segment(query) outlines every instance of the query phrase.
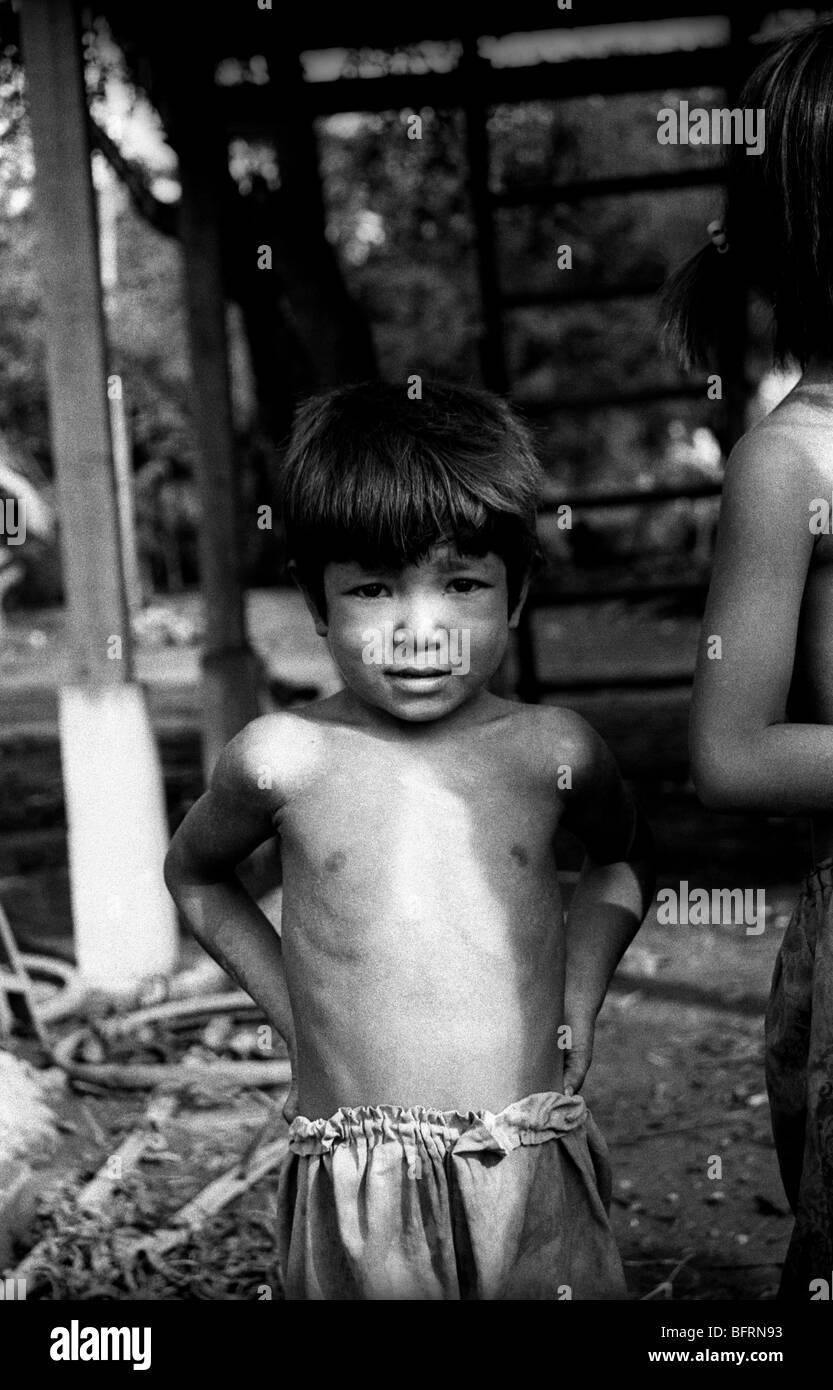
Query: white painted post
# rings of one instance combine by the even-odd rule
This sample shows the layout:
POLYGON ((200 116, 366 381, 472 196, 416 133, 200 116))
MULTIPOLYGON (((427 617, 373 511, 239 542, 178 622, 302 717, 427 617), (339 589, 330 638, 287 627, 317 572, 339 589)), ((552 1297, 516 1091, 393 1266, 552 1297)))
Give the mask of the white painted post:
POLYGON ((73 0, 24 0, 21 15, 23 54, 35 159, 35 184, 46 339, 52 445, 57 482, 64 577, 72 641, 73 677, 60 691, 60 720, 74 933, 80 971, 89 985, 116 993, 131 993, 144 977, 171 971, 177 959, 178 936, 175 912, 163 886, 162 867, 167 835, 160 764, 143 690, 133 678, 131 640, 120 551, 118 515, 107 392, 107 367, 97 234, 80 40, 73 0))

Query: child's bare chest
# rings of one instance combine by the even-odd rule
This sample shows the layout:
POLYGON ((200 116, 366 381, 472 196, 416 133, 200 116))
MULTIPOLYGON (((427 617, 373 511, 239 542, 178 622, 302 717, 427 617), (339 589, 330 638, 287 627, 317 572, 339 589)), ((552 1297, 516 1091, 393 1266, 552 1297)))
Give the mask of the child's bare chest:
POLYGON ((388 856, 404 854, 437 864, 447 860, 479 862, 485 854, 503 851, 507 866, 525 867, 551 843, 557 823, 558 805, 556 792, 536 770, 510 765, 501 758, 469 756, 454 765, 435 759, 379 757, 361 762, 346 760, 298 796, 281 817, 280 830, 285 854, 295 848, 308 864, 324 873, 344 873, 350 859, 380 869, 388 856))
POLYGON ((436 949, 445 954, 458 938, 462 950, 474 938, 479 950, 504 955, 517 928, 525 936, 551 929, 553 904, 558 893, 553 843, 558 814, 557 796, 541 772, 491 750, 467 749, 467 756, 454 758, 405 756, 383 744, 355 760, 348 756, 286 808, 280 824, 286 898, 302 903, 308 928, 314 916, 321 945, 352 955, 369 949, 402 955, 403 944, 410 940, 421 957, 436 935, 436 949))

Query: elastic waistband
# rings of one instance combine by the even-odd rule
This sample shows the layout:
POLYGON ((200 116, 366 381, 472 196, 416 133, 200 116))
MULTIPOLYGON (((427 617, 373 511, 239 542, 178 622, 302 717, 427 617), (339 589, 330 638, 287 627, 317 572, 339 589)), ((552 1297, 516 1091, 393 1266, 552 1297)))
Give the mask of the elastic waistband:
POLYGON ((513 1103, 495 1114, 487 1110, 463 1112, 391 1105, 342 1107, 331 1118, 311 1120, 300 1115, 294 1119, 289 1130, 290 1149, 302 1157, 330 1152, 336 1145, 345 1143, 375 1145, 386 1141, 441 1144, 444 1149, 459 1152, 489 1150, 507 1153, 520 1146, 538 1144, 569 1134, 585 1125, 588 1114, 583 1097, 554 1092, 532 1094, 513 1103))

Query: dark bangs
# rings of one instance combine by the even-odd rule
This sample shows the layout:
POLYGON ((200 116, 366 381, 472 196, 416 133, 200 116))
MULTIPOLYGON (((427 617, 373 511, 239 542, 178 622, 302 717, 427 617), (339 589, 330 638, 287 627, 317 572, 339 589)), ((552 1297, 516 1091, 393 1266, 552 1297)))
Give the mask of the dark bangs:
POLYGON ((410 401, 400 386, 369 384, 344 389, 305 403, 300 410, 282 475, 282 508, 287 552, 302 578, 314 589, 327 562, 355 561, 369 568, 398 569, 421 560, 433 545, 452 542, 462 554, 482 555, 492 550, 504 559, 513 595, 539 552, 534 522, 541 474, 526 430, 502 402, 484 392, 452 387, 427 387, 424 399, 410 401))

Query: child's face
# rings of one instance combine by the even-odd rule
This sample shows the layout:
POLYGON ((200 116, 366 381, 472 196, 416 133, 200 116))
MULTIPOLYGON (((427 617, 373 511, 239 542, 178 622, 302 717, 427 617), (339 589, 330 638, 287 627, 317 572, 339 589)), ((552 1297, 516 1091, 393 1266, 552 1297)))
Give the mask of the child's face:
POLYGON ((330 650, 347 686, 357 698, 411 724, 444 718, 483 689, 497 669, 506 648, 509 628, 517 625, 521 604, 509 617, 506 568, 502 558, 491 552, 482 557, 461 556, 451 544, 434 546, 423 560, 399 570, 366 570, 357 562, 331 563, 325 567, 323 581, 327 607, 326 621, 316 614, 316 630, 327 637, 330 650))

